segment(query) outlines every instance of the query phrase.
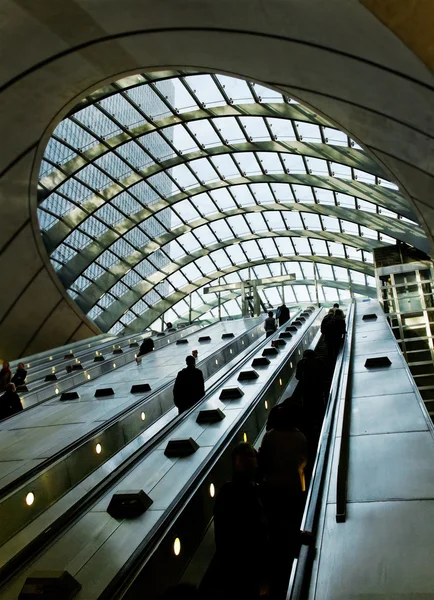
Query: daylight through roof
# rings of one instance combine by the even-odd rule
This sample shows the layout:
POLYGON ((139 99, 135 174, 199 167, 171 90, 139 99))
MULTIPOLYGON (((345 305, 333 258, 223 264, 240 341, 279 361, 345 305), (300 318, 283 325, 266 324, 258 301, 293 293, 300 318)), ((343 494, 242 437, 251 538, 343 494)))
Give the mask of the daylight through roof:
MULTIPOLYGON (((160 72, 133 76, 119 80, 87 97, 57 126, 48 144, 40 170, 38 190, 38 216, 44 243, 58 277, 82 311, 103 331, 117 333, 138 331, 153 324, 161 316, 172 323, 189 315, 217 317, 217 294, 204 294, 205 287, 253 278, 268 278, 294 273, 297 278, 284 286, 269 284, 260 291, 263 306, 315 301, 315 280, 318 284, 321 302, 346 300, 351 294, 376 297, 372 249, 401 240, 426 252, 429 245, 406 200, 378 163, 347 135, 301 104, 257 83, 210 73, 160 72)), ((221 292, 223 317, 241 314, 240 296, 234 291, 221 292)))

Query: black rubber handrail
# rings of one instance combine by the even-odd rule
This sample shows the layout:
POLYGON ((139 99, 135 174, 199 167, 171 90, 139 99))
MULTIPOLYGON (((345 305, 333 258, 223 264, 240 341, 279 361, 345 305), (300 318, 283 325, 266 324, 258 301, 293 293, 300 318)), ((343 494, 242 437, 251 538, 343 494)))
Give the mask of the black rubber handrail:
MULTIPOLYGON (((348 345, 346 359, 341 377, 341 388, 344 392, 343 413, 341 433, 341 440, 339 452, 339 456, 336 486, 336 523, 346 522, 347 487, 348 479, 349 455, 350 433, 351 411, 351 379, 350 363, 352 355, 354 336, 353 337, 354 314, 351 323, 349 326, 348 345)), ((354 313, 355 315, 355 305, 354 307, 354 313)))
MULTIPOLYGON (((103 479, 100 483, 95 486, 82 498, 61 515, 57 520, 28 544, 5 564, 0 570, 1 587, 13 576, 22 569, 39 553, 56 539, 68 527, 105 494, 110 490, 116 482, 127 475, 127 471, 131 469, 139 462, 143 460, 150 451, 160 445, 163 439, 182 422, 201 404, 205 402, 211 394, 221 387, 232 377, 234 373, 242 369, 252 358, 256 354, 273 339, 277 339, 277 335, 288 325, 288 322, 276 331, 272 338, 264 339, 253 348, 246 348, 247 353, 241 362, 237 362, 217 381, 211 386, 202 400, 190 409, 175 417, 165 425, 149 440, 103 479)), ((252 328, 244 333, 249 332, 252 328)))
POLYGON ((306 597, 310 580, 311 566, 314 556, 315 550, 314 546, 316 530, 320 512, 322 491, 324 487, 327 463, 331 446, 332 434, 342 385, 347 383, 343 381, 343 366, 348 353, 351 349, 355 309, 352 303, 347 315, 348 332, 343 345, 340 350, 337 359, 329 394, 328 401, 310 484, 303 518, 301 526, 300 539, 301 544, 298 558, 294 563, 287 598, 289 600, 301 600, 306 597))

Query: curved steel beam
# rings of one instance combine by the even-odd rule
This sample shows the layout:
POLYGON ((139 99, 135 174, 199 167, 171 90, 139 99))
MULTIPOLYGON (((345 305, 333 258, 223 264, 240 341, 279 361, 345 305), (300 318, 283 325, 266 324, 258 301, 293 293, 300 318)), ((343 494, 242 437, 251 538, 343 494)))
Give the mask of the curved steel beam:
MULTIPOLYGON (((227 247, 231 245, 259 239, 304 237, 310 239, 318 239, 326 241, 338 242, 371 252, 375 248, 388 245, 384 242, 372 240, 368 238, 335 232, 303 230, 277 230, 254 234, 247 234, 209 246, 201 256, 206 255, 213 251, 227 247)), ((111 287, 117 283, 127 271, 131 269, 132 256, 129 263, 119 263, 113 266, 80 294, 76 301, 86 314, 103 294, 109 291, 111 287)), ((173 269, 188 256, 192 256, 191 253, 165 265, 164 270, 165 275, 174 273, 173 269)), ((155 284, 154 273, 149 278, 143 277, 143 282, 148 281, 152 289, 155 284)), ((196 254, 200 253, 199 249, 196 254)))
MULTIPOLYGON (((172 126, 185 124, 202 120, 214 119, 229 117, 245 117, 276 118, 286 120, 293 120, 331 127, 328 122, 300 105, 282 103, 260 103, 224 105, 198 109, 180 114, 176 113, 168 117, 143 124, 106 139, 83 152, 76 151, 76 156, 63 164, 54 167, 54 171, 41 179, 42 185, 48 189, 53 190, 70 177, 105 154, 120 147, 126 143, 139 138, 149 133, 160 131, 172 126)), ((383 172, 382 177, 387 178, 389 177, 383 172)))
MULTIPOLYGON (((235 142, 228 141, 225 145, 204 147, 200 149, 174 156, 168 159, 131 172, 128 176, 109 186, 104 190, 110 195, 121 185, 126 190, 135 185, 140 181, 180 165, 184 165, 195 160, 236 153, 253 152, 290 154, 331 161, 337 163, 369 173, 378 177, 387 179, 387 175, 379 163, 375 161, 364 151, 344 146, 320 143, 309 143, 297 141, 263 141, 235 142)), ((56 192, 70 178, 78 173, 81 168, 85 168, 89 164, 80 162, 80 168, 70 173, 65 169, 59 167, 58 171, 62 170, 62 177, 57 173, 51 173, 39 182, 51 193, 56 192)))
MULTIPOLYGON (((175 205, 183 200, 193 198, 201 193, 214 191, 232 186, 261 183, 268 183, 272 184, 283 183, 328 189, 332 191, 357 197, 403 215, 411 219, 412 217, 404 197, 399 193, 383 187, 357 181, 340 179, 336 177, 322 176, 303 174, 279 174, 271 175, 264 174, 247 176, 204 184, 191 189, 173 195, 169 198, 160 200, 131 216, 130 220, 135 224, 141 223, 147 218, 156 215, 160 212, 175 205)), ((51 228, 43 233, 44 242, 50 255, 86 218, 92 215, 104 204, 112 199, 111 197, 93 197, 63 217, 51 228)), ((119 187, 118 193, 124 191, 119 187)), ((330 208, 330 205, 322 205, 330 208)))
MULTIPOLYGON (((377 292, 375 287, 355 283, 351 283, 351 289, 354 293, 374 299, 377 298, 377 292)), ((199 318, 214 308, 218 307, 219 300, 215 299, 201 305, 192 311, 192 320, 199 318)), ((349 289, 348 283, 340 281, 328 280, 319 280, 318 283, 323 287, 345 290, 349 289)), ((301 285, 315 286, 315 280, 303 279, 284 283, 284 285, 296 286, 301 285)), ((230 292, 221 299, 221 306, 230 301, 241 297, 240 292, 230 292)), ((141 317, 131 322, 138 328, 133 330, 129 330, 130 324, 125 329, 125 334, 141 331, 141 324, 136 322, 141 320, 141 317)), ((280 288, 282 284, 271 284, 263 287, 265 288, 278 287, 280 288)))
MULTIPOLYGON (((159 302, 147 310, 139 317, 127 326, 132 328, 130 332, 135 332, 147 327, 168 310, 192 293, 216 280, 227 272, 218 271, 192 284, 185 286, 159 302)), ((261 260, 253 261, 239 265, 230 268, 230 272, 236 272, 252 266, 257 266, 263 264, 269 264, 275 262, 279 262, 279 260, 270 259, 265 261, 261 260)), ((342 289, 349 289, 348 282, 342 282, 342 289)), ((287 257, 281 257, 280 262, 288 262, 287 257)), ((296 285, 298 281, 291 281, 291 285, 296 285)), ((304 257, 294 257, 302 261, 304 257)), ((319 280, 320 284, 327 280, 319 280)), ((353 284, 350 285, 353 289, 353 284)))
MULTIPOLYGON (((183 267, 197 260, 203 256, 208 255, 226 246, 232 245, 239 241, 231 239, 221 243, 213 245, 190 254, 186 256, 180 261, 164 268, 164 271, 157 271, 148 277, 147 281, 140 282, 125 294, 109 306, 95 321, 96 325, 103 331, 107 331, 138 301, 157 284, 162 282, 169 276, 183 267)), ((256 261, 250 261, 242 265, 227 267, 209 274, 182 288, 184 295, 179 296, 181 292, 176 292, 168 297, 167 301, 172 303, 161 312, 166 310, 184 297, 216 278, 224 276, 239 270, 261 264, 266 264, 282 262, 310 262, 340 267, 361 272, 367 275, 374 276, 374 266, 363 262, 339 257, 303 255, 279 256, 268 259, 256 261)), ((80 307, 80 296, 75 301, 80 307)), ((160 306, 164 299, 155 306, 160 306)), ((160 313, 154 318, 158 318, 163 313, 160 313)), ((152 312, 155 309, 148 309, 152 312)))
MULTIPOLYGON (((215 213, 191 222, 187 225, 183 225, 167 233, 161 235, 114 265, 93 284, 106 291, 126 274, 130 270, 153 253, 184 234, 204 225, 234 216, 262 212, 274 211, 287 212, 293 211, 297 212, 315 214, 341 219, 355 223, 420 248, 424 250, 425 237, 423 231, 419 226, 373 213, 330 205, 319 204, 283 203, 278 204, 254 205, 215 213)), ((69 288, 78 277, 108 248, 128 231, 131 223, 127 220, 118 224, 119 231, 109 230, 75 256, 63 267, 57 273, 65 287, 69 288)), ((330 231, 324 232, 309 230, 308 236, 345 243, 371 251, 382 243, 359 237, 356 244, 353 236, 348 236, 337 231, 330 231)), ((301 236, 306 236, 305 230, 291 230, 288 234, 292 237, 301 236)))
MULTIPOLYGON (((204 255, 212 251, 227 247, 232 244, 261 239, 278 238, 286 237, 291 238, 301 237, 305 238, 336 242, 344 244, 371 252, 375 248, 387 245, 387 243, 353 235, 336 232, 307 230, 275 230, 256 234, 248 234, 235 238, 210 246, 204 255)), ((109 291, 132 267, 143 259, 143 253, 139 251, 126 259, 126 262, 115 264, 92 284, 80 293, 80 297, 75 300, 86 314, 103 294, 109 291)), ((179 259, 167 264, 164 268, 164 273, 172 273, 173 265, 179 264, 179 259)), ((149 243, 146 248, 150 247, 148 254, 152 253, 156 241, 149 243)), ((174 230, 173 234, 175 239, 178 230, 174 230)), ((191 230, 182 227, 184 233, 191 230)), ((149 281, 149 278, 143 278, 144 281, 149 281)), ((183 235, 179 231, 177 235, 183 235)), ((151 287, 156 284, 150 283, 151 287)))

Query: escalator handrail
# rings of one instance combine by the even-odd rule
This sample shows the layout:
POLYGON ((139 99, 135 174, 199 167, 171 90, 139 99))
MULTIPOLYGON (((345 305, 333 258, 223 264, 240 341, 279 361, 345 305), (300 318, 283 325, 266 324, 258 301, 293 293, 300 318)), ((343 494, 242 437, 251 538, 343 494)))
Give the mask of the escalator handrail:
POLYGON ((294 562, 287 596, 287 600, 302 600, 310 575, 309 564, 315 538, 315 531, 319 516, 321 504, 320 500, 324 485, 327 463, 332 437, 332 432, 336 414, 336 408, 339 403, 340 392, 343 384, 347 385, 344 379, 343 366, 352 346, 353 329, 355 309, 353 301, 347 315, 347 334, 338 355, 328 399, 327 406, 319 441, 318 448, 311 479, 301 526, 301 546, 299 556, 294 562))
MULTIPOLYGON (((173 523, 176 519, 176 515, 182 511, 190 499, 205 480, 210 469, 210 465, 214 464, 223 453, 228 444, 228 440, 232 440, 239 427, 239 419, 236 419, 227 432, 224 438, 215 445, 213 450, 200 468, 198 472, 194 473, 190 481, 166 510, 163 521, 152 530, 149 539, 143 541, 102 593, 98 596, 98 600, 110 600, 118 597, 122 589, 126 588, 135 577, 134 573, 139 569, 138 565, 144 561, 143 555, 148 556, 158 545, 160 541, 171 528, 173 523)), ((302 334, 296 340, 293 351, 301 344, 315 323, 320 311, 311 314, 312 320, 307 321, 305 331, 298 330, 302 334)), ((276 330, 272 337, 266 339, 256 347, 256 354, 276 337, 291 323, 288 322, 276 330)), ((263 398, 269 391, 270 384, 268 381, 257 394, 259 398, 263 398)), ((248 416, 253 412, 258 400, 258 399, 243 413, 243 419, 247 420, 248 416)), ((293 357, 292 352, 284 357, 284 364, 288 363, 293 357)), ((297 320, 294 315, 289 321, 297 320)), ((254 351, 246 362, 254 356, 254 351)))
MULTIPOLYGON (((234 362, 227 372, 217 381, 212 384, 203 398, 191 408, 175 417, 161 428, 156 434, 137 450, 98 484, 88 491, 87 495, 67 510, 39 536, 30 542, 27 546, 11 559, 0 569, 1 581, 0 587, 20 570, 38 553, 51 543, 67 527, 101 498, 105 494, 139 462, 143 460, 149 452, 160 445, 164 439, 184 421, 217 390, 223 387, 236 371, 241 371, 244 366, 251 361, 254 356, 273 339, 277 339, 278 334, 289 324, 299 316, 301 309, 290 320, 289 322, 278 328, 271 338, 261 340, 251 348, 246 348, 246 353, 240 362, 234 362)), ((248 333, 263 323, 259 323, 243 333, 248 333)))
MULTIPOLYGON (((39 474, 87 442, 119 421, 123 420, 127 415, 136 411, 140 408, 143 403, 148 403, 156 396, 163 393, 168 388, 172 385, 174 380, 170 380, 155 388, 151 393, 141 397, 112 417, 96 426, 82 436, 75 439, 69 444, 57 452, 36 465, 0 489, 0 502, 9 495, 30 481, 39 474)), ((213 352, 206 360, 211 360, 227 346, 231 344, 234 340, 229 340, 226 344, 213 352)), ((256 324, 239 335, 241 336, 249 333, 260 324, 256 324)), ((202 360, 197 366, 200 368, 202 360)))

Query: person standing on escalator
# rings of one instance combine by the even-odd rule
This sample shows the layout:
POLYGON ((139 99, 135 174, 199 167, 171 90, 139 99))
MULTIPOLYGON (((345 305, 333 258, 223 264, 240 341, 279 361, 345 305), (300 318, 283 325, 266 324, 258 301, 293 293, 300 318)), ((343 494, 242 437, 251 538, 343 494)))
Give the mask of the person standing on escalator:
POLYGON ((304 471, 308 458, 308 443, 306 438, 298 428, 300 419, 300 409, 294 403, 286 401, 276 407, 269 413, 272 419, 271 428, 265 433, 259 452, 259 466, 262 477, 262 494, 268 522, 270 541, 270 569, 272 597, 283 598, 287 589, 290 565, 298 550, 300 524, 305 502, 305 482, 304 471))
POLYGON ((0 419, 7 418, 23 410, 23 407, 19 396, 16 391, 15 385, 12 383, 7 384, 5 392, 0 396, 0 419))
POLYGON ((315 351, 307 348, 303 353, 303 358, 297 363, 296 374, 296 378, 299 382, 304 408, 315 429, 321 429, 325 411, 325 404, 324 397, 326 370, 324 363, 317 356, 315 351))
POLYGON ((203 374, 201 370, 195 367, 196 362, 194 356, 190 355, 186 357, 187 367, 183 369, 178 373, 173 390, 174 403, 179 410, 179 414, 186 411, 203 398, 205 394, 205 390, 203 374))
POLYGON ((259 598, 260 589, 266 578, 267 532, 264 508, 260 496, 260 489, 257 482, 258 468, 258 456, 256 450, 249 443, 239 443, 232 452, 232 480, 224 484, 217 495, 214 508, 214 528, 218 567, 218 571, 221 576, 219 584, 223 589, 218 597, 239 600, 250 600, 259 598))
POLYGON ((154 349, 154 343, 151 337, 146 337, 142 342, 137 355, 136 360, 137 364, 140 365, 142 361, 141 357, 153 351, 154 349))
POLYGON ((264 326, 267 338, 271 336, 275 332, 277 328, 276 321, 273 315, 273 311, 268 311, 268 316, 265 321, 264 326))
POLYGON ((326 343, 330 362, 334 367, 344 335, 345 336, 346 331, 345 318, 343 311, 336 308, 333 318, 328 322, 324 332, 325 341, 326 343))
POLYGON ((278 309, 276 316, 278 318, 279 326, 281 326, 287 322, 289 322, 288 321, 290 317, 290 312, 288 308, 284 302, 278 309))
POLYGON ((0 374, 0 393, 5 391, 7 386, 11 381, 12 377, 12 373, 9 364, 9 362, 5 361, 4 360, 0 374))
POLYGON ((24 386, 26 382, 27 372, 25 368, 24 363, 20 362, 16 371, 11 380, 12 383, 16 386, 24 386))

